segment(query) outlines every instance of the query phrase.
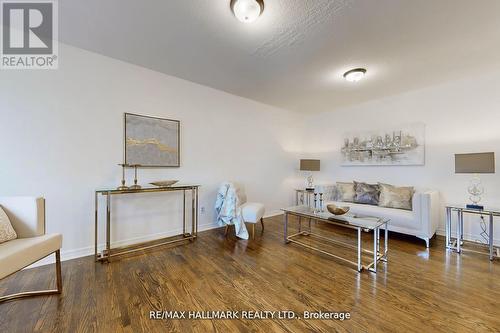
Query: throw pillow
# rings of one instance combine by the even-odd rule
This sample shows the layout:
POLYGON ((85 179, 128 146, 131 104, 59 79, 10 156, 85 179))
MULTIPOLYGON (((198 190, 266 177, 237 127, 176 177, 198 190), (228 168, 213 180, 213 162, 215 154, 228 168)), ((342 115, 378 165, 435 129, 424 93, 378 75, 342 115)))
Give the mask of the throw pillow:
POLYGON ((326 201, 337 201, 338 194, 337 193, 337 186, 335 185, 326 185, 324 186, 323 187, 324 191, 323 192, 323 200, 326 201))
POLYGON ((337 182, 337 199, 340 201, 349 202, 353 202, 354 200, 355 194, 354 183, 337 182))
POLYGON ((413 187, 397 187, 392 185, 379 183, 380 191, 379 206, 393 208, 408 210, 412 210, 412 200, 414 192, 415 192, 413 187))
POLYGON ((11 224, 10 220, 5 212, 0 205, 0 243, 3 243, 7 241, 12 240, 17 238, 17 235, 14 229, 11 224))
POLYGON ((379 185, 375 184, 369 184, 361 182, 354 182, 355 192, 354 202, 362 204, 378 205, 379 201, 380 194, 380 190, 379 185))

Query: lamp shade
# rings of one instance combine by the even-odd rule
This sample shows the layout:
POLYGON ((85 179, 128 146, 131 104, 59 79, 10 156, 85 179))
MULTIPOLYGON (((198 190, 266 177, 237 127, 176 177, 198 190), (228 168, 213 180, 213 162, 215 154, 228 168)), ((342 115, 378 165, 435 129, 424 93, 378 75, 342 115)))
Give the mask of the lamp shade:
POLYGON ((320 171, 320 160, 310 159, 301 159, 300 162, 300 170, 303 171, 320 171))
POLYGON ((484 153, 477 153, 459 154, 455 154, 455 173, 470 173, 474 174, 491 173, 495 173, 495 157, 494 152, 486 152, 484 153))

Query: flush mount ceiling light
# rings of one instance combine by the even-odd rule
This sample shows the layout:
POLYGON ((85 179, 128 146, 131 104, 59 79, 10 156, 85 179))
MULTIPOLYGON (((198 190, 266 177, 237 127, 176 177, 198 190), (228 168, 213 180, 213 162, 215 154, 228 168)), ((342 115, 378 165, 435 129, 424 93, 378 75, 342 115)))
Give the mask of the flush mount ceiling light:
POLYGON ((262 13, 264 9, 264 0, 231 0, 230 5, 231 9, 238 20, 244 23, 250 23, 255 21, 262 13))
POLYGON ((355 82, 359 81, 364 78, 364 77, 366 73, 366 69, 362 68, 358 68, 347 71, 343 75, 343 76, 347 81, 351 82, 355 82))

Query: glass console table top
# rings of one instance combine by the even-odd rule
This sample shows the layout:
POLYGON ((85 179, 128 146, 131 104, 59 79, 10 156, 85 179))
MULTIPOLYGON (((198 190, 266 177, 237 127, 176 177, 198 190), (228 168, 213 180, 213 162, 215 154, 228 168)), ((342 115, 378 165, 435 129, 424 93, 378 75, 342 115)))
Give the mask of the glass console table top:
POLYGON ((464 212, 475 214, 484 215, 489 215, 500 216, 500 208, 491 207, 487 206, 482 210, 476 209, 467 208, 466 205, 454 204, 447 204, 445 208, 449 208, 453 210, 460 210, 464 212))
POLYGON ((156 186, 144 186, 140 189, 133 189, 119 190, 115 188, 111 188, 97 189, 95 193, 102 193, 106 194, 109 193, 113 194, 130 193, 153 192, 170 191, 182 190, 186 190, 200 187, 202 185, 196 184, 174 184, 174 185, 162 187, 156 186))
POLYGON ((302 216, 307 218, 318 219, 323 221, 337 223, 359 227, 366 229, 372 230, 383 225, 389 221, 381 218, 363 215, 360 215, 349 213, 342 215, 335 215, 328 212, 314 212, 314 209, 312 207, 304 206, 295 206, 282 209, 285 213, 288 213, 302 216))

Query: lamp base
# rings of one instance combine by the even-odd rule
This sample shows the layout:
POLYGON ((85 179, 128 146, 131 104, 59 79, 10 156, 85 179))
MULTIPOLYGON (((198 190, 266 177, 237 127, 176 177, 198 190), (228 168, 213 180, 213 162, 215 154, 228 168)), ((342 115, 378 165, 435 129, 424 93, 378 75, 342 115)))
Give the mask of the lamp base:
POLYGON ((484 206, 475 204, 467 204, 466 207, 467 209, 480 210, 484 210, 484 206))

